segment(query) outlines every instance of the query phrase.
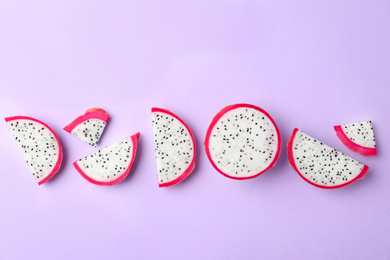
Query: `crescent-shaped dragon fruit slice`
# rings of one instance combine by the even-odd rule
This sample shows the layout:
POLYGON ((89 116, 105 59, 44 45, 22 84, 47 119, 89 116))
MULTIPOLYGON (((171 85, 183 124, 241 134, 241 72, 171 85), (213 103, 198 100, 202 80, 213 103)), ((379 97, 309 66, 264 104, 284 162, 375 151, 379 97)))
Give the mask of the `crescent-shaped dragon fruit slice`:
POLYGON ((364 122, 334 126, 334 128, 339 139, 351 150, 359 153, 364 156, 377 156, 377 153, 375 139, 371 120, 366 122, 364 122))
POLYGON ((123 181, 129 174, 133 166, 136 153, 138 140, 140 136, 140 132, 130 137, 126 138, 119 142, 102 149, 95 153, 87 156, 73 163, 74 166, 77 170, 85 179, 94 184, 106 186, 116 184, 123 181))
POLYGON ((344 187, 365 176, 369 168, 369 167, 324 144, 321 142, 296 129, 294 129, 293 133, 288 142, 287 147, 288 160, 292 168, 307 182, 317 187, 328 189, 339 188, 344 187))
POLYGON ((223 108, 213 119, 208 129, 204 143, 207 156, 214 168, 223 175, 230 178, 239 180, 253 178, 258 176, 274 166, 280 154, 281 146, 281 137, 277 126, 274 121, 268 113, 262 109, 256 106, 248 104, 235 104, 223 108))
POLYGON ((188 127, 178 116, 167 110, 159 108, 152 108, 153 123, 155 147, 156 158, 157 162, 158 178, 159 187, 166 187, 174 185, 182 181, 191 173, 195 166, 195 159, 196 149, 195 140, 193 135, 188 127))
POLYGON ((61 144, 55 132, 46 124, 34 118, 23 116, 6 117, 5 120, 23 153, 27 163, 32 171, 35 178, 39 185, 40 185, 51 179, 60 168, 63 156, 61 144))
POLYGON ((91 145, 95 147, 99 140, 110 116, 103 109, 97 108, 93 108, 86 111, 84 115, 77 117, 74 121, 63 129, 68 132, 91 145))

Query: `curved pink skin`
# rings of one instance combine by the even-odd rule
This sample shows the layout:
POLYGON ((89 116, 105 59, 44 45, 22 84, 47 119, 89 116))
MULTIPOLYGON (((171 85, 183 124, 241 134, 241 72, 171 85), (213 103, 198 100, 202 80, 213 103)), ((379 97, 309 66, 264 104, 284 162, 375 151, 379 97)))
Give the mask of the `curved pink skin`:
POLYGON ((349 185, 357 180, 364 178, 369 169, 369 167, 365 165, 364 166, 361 172, 353 179, 348 182, 345 183, 340 185, 330 186, 323 186, 313 182, 304 177, 304 175, 300 173, 295 163, 293 155, 293 149, 292 145, 298 130, 296 127, 293 132, 291 137, 289 139, 287 145, 287 154, 289 163, 292 168, 307 182, 317 187, 325 189, 330 189, 341 188, 349 185))
POLYGON ((138 133, 130 137, 133 143, 133 152, 131 160, 128 166, 122 175, 118 176, 117 178, 113 180, 108 182, 104 182, 98 181, 90 177, 79 167, 78 162, 79 161, 75 161, 73 164, 77 171, 88 181, 94 184, 104 186, 110 186, 118 183, 123 181, 128 175, 132 169, 133 167, 135 157, 136 153, 138 140, 140 138, 140 134, 138 131, 138 133))
POLYGON ((260 175, 268 170, 274 166, 279 157, 281 149, 281 136, 278 128, 276 124, 270 115, 264 110, 259 107, 249 104, 236 104, 227 106, 215 115, 207 131, 205 140, 204 144, 207 156, 209 160, 213 166, 218 172, 227 177, 233 179, 238 180, 242 180, 254 178, 260 175), (221 117, 227 112, 237 108, 241 108, 242 107, 251 108, 259 111, 266 115, 270 120, 273 124, 275 128, 277 133, 278 143, 276 154, 274 159, 267 168, 262 171, 251 176, 245 177, 237 177, 231 176, 225 173, 220 169, 218 167, 213 161, 210 153, 209 142, 212 130, 221 117))
POLYGON ((109 118, 109 114, 106 113, 103 109, 97 108, 93 108, 87 110, 84 115, 77 117, 75 120, 65 127, 63 129, 68 132, 71 133, 72 130, 77 126, 85 121, 89 119, 99 119, 107 123, 107 122, 109 118))
POLYGON ((22 116, 15 116, 13 117, 9 117, 5 118, 5 120, 7 123, 11 121, 23 119, 26 120, 30 120, 43 125, 45 127, 51 131, 55 138, 57 142, 59 147, 59 151, 58 158, 54 167, 52 171, 43 179, 38 182, 38 185, 41 185, 46 182, 54 176, 58 171, 60 169, 63 157, 62 146, 57 135, 49 126, 42 122, 36 119, 30 117, 22 116))
POLYGON ((193 135, 189 128, 184 122, 181 118, 174 114, 170 111, 165 109, 154 107, 151 110, 152 113, 155 112, 165 113, 175 118, 181 122, 188 131, 190 134, 191 139, 193 143, 194 148, 193 151, 193 158, 191 162, 184 172, 179 176, 175 179, 169 182, 163 183, 159 183, 159 187, 166 187, 175 185, 179 183, 185 179, 193 170, 195 167, 196 146, 195 140, 193 135))
POLYGON ((351 150, 360 154, 364 156, 377 156, 377 152, 376 148, 365 147, 358 144, 349 139, 343 130, 340 124, 339 126, 334 126, 334 128, 336 132, 337 137, 341 140, 344 145, 345 145, 351 150))

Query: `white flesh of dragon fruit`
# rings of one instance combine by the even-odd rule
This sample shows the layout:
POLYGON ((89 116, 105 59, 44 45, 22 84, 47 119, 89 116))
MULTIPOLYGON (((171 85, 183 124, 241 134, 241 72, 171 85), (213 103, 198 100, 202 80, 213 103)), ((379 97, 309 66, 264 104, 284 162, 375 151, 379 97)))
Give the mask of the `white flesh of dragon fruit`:
POLYGON ((125 179, 131 170, 133 165, 137 147, 137 142, 140 135, 138 133, 119 142, 102 149, 73 163, 75 167, 83 177, 92 183, 100 185, 112 185, 122 181, 125 179))
POLYGON ((38 120, 28 117, 18 116, 16 117, 10 117, 5 119, 11 131, 23 153, 27 163, 32 171, 35 178, 39 185, 42 184, 48 180, 59 170, 62 159, 62 147, 57 136, 52 129, 42 122, 38 120))
POLYGON ((97 142, 98 142, 107 122, 105 122, 99 119, 89 119, 78 125, 71 131, 71 134, 75 136, 93 146, 96 146, 97 142))
POLYGON ((218 171, 229 178, 238 179, 243 179, 254 178, 267 170, 273 166, 278 158, 280 153, 281 143, 280 133, 273 119, 262 108, 247 104, 239 104, 226 107, 215 116, 207 132, 205 143, 206 152, 211 163, 218 171))
POLYGON ((346 124, 339 126, 334 127, 337 135, 339 138, 348 148, 365 156, 375 156, 377 155, 375 139, 371 120, 366 122, 363 122, 350 124, 346 124))
POLYGON ((377 147, 376 146, 374 134, 371 121, 367 121, 369 122, 365 122, 350 124, 346 124, 341 126, 344 131, 344 132, 350 140, 362 146, 373 148, 377 147))
POLYGON ((345 186, 355 181, 355 180, 363 178, 369 168, 361 163, 349 157, 335 149, 328 146, 319 141, 296 129, 295 129, 292 136, 289 141, 288 148, 288 158, 291 165, 301 176, 304 179, 315 186, 323 188, 337 188, 345 186))
POLYGON ((190 174, 195 165, 195 142, 192 133, 184 122, 179 118, 168 110, 157 108, 152 109, 155 150, 157 165, 159 186, 164 187, 177 184, 190 174))

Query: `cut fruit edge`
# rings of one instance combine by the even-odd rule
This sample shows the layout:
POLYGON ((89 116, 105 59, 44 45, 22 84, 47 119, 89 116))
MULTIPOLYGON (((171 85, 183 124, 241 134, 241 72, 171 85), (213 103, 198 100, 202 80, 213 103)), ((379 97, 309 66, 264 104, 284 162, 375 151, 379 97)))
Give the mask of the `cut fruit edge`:
POLYGON ((77 171, 88 181, 94 184, 104 186, 110 186, 118 183, 123 181, 128 175, 131 171, 133 167, 136 154, 136 152, 138 144, 138 139, 140 138, 140 134, 139 132, 134 135, 130 137, 133 143, 132 156, 131 160, 128 166, 124 172, 114 180, 107 182, 105 182, 97 181, 85 174, 83 170, 79 167, 78 162, 80 160, 75 161, 73 164, 77 171))
POLYGON ((336 126, 334 126, 334 128, 336 132, 337 137, 341 140, 341 142, 351 150, 360 154, 364 156, 377 156, 377 152, 376 148, 365 147, 358 144, 354 142, 350 139, 347 136, 340 125, 336 126))
POLYGON ((275 165, 280 155, 281 149, 281 137, 280 132, 276 124, 271 116, 263 109, 254 105, 242 103, 238 104, 230 105, 225 107, 221 110, 214 116, 210 125, 207 131, 206 136, 204 143, 205 148, 207 156, 212 165, 218 172, 227 177, 233 179, 238 180, 242 180, 255 178, 262 174, 271 168, 275 165), (218 166, 214 162, 212 158, 210 153, 209 144, 211 133, 214 127, 222 116, 229 111, 241 107, 245 107, 254 109, 259 111, 266 115, 270 120, 275 128, 277 135, 278 141, 278 145, 274 160, 270 163, 268 167, 260 172, 248 177, 235 177, 227 174, 220 170, 218 166))
POLYGON ((333 186, 322 186, 317 184, 310 181, 301 174, 298 169, 295 163, 293 155, 293 150, 292 145, 295 138, 296 134, 299 130, 295 128, 292 134, 287 143, 287 155, 290 166, 298 173, 300 177, 310 184, 320 188, 326 189, 330 189, 341 188, 347 186, 357 180, 362 179, 364 178, 369 169, 370 168, 366 165, 365 164, 361 172, 353 179, 345 183, 339 185, 333 186))
POLYGON ((74 128, 84 122, 90 119, 99 119, 107 123, 107 122, 109 118, 109 114, 106 113, 105 110, 98 108, 91 108, 93 109, 88 109, 85 113, 85 114, 78 117, 68 125, 63 128, 66 131, 70 133, 71 133, 74 128))
POLYGON ((43 179, 38 182, 38 186, 43 184, 52 178, 59 170, 61 166, 63 155, 62 146, 57 135, 54 131, 53 129, 43 122, 34 118, 29 117, 25 116, 14 116, 12 117, 8 117, 4 119, 7 123, 11 121, 22 119, 26 120, 30 120, 43 125, 45 127, 54 135, 55 139, 57 142, 59 147, 59 151, 58 158, 55 165, 54 166, 52 171, 43 179))
POLYGON ((179 121, 188 131, 190 135, 191 139, 193 143, 193 157, 191 162, 184 172, 178 177, 175 179, 169 182, 163 183, 158 183, 159 187, 166 187, 175 185, 181 182, 182 181, 193 171, 195 167, 196 147, 195 139, 193 134, 190 129, 184 121, 179 117, 175 114, 170 111, 170 110, 154 107, 151 110, 152 113, 155 112, 165 113, 173 117, 179 121))

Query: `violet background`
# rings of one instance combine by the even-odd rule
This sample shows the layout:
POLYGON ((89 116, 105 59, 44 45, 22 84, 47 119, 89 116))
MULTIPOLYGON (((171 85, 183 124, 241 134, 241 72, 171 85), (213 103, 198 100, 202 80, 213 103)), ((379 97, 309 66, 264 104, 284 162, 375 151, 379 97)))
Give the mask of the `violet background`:
POLYGON ((287 0, 257 1, 234 0, 164 1, 149 0, 135 1, 34 1, 6 0, 0 3, 0 116, 25 115, 35 117, 47 123, 57 132, 64 148, 63 166, 53 179, 39 187, 36 183, 5 123, 0 124, 0 155, 2 168, 0 186, 0 259, 377 259, 390 259, 390 207, 389 140, 386 135, 389 129, 390 59, 390 2, 386 0, 358 1, 291 1, 287 0), (239 102, 253 103, 267 110, 275 120, 281 132, 283 144, 281 155, 275 167, 255 179, 244 181, 231 180, 218 173, 208 161, 202 143, 211 118, 224 106, 239 102), (100 187, 85 181, 72 166, 72 162, 96 150, 61 129, 90 107, 103 107, 112 116, 98 147, 102 148, 138 131, 141 135, 135 168, 124 182, 111 187, 100 187), (286 156, 286 141, 296 127, 368 165, 370 169, 366 177, 348 187, 335 190, 323 190, 307 184, 289 166, 286 156), (198 150, 195 171, 183 182, 171 188, 158 188, 150 110, 154 106, 169 109, 180 116, 194 132, 198 150), (366 158, 348 150, 336 137, 332 125, 373 120, 379 157, 366 158))

